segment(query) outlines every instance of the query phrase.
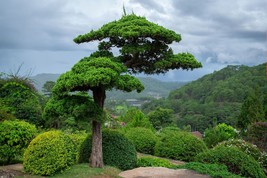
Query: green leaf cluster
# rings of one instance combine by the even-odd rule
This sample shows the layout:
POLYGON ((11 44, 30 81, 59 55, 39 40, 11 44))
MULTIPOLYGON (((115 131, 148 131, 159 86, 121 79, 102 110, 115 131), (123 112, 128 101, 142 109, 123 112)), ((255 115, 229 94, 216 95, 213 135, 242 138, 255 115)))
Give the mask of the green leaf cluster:
POLYGON ((24 121, 14 120, 6 120, 2 122, 0 122, 0 160, 3 160, 4 162, 11 163, 9 162, 13 160, 11 159, 18 159, 23 155, 24 149, 26 149, 31 140, 33 139, 37 132, 37 130, 34 125, 28 123, 24 121))

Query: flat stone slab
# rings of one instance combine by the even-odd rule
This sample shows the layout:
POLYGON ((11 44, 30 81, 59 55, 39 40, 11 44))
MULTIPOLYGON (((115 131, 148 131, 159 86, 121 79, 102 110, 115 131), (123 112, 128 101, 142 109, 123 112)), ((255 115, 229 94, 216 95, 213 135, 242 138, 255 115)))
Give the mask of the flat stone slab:
POLYGON ((177 170, 165 168, 163 167, 142 167, 138 168, 122 172, 118 175, 124 178, 211 178, 210 176, 197 173, 195 171, 184 169, 177 169, 177 170))

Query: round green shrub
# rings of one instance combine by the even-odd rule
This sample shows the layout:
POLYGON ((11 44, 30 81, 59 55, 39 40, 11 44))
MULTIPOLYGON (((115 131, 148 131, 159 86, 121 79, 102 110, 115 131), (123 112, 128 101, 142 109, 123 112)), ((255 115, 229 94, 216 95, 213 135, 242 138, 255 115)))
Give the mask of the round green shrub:
POLYGON ((203 141, 195 137, 190 133, 184 132, 176 132, 175 130, 175 134, 164 134, 164 135, 160 137, 160 141, 156 144, 155 149, 155 155, 162 157, 164 157, 179 160, 188 161, 192 161, 194 158, 194 156, 201 152, 205 151, 207 148, 203 141))
MULTIPOLYGON (((112 130, 105 130, 102 132, 102 136, 103 158, 104 164, 117 167, 122 170, 133 169, 136 165, 136 163, 137 157, 135 148, 132 142, 131 142, 122 134, 116 131, 112 130)), ((92 143, 92 136, 90 135, 84 142, 81 146, 79 161, 80 163, 89 162, 89 158, 91 153, 92 143)))
POLYGON ((238 148, 247 154, 251 156, 257 161, 264 167, 266 167, 266 165, 264 165, 265 161, 265 154, 258 149, 257 146, 240 139, 230 139, 232 140, 225 141, 218 144, 217 146, 221 146, 222 145, 228 147, 236 147, 238 148))
POLYGON ((169 161, 168 160, 159 158, 146 156, 147 157, 144 157, 138 158, 137 163, 137 167, 159 167, 174 168, 174 165, 169 161))
POLYGON ((153 156, 154 152, 154 147, 158 140, 157 136, 149 129, 144 128, 140 127, 135 127, 137 128, 131 128, 127 130, 125 135, 134 145, 137 151, 143 153, 152 154, 153 156))
POLYGON ((212 128, 206 129, 204 133, 204 141, 209 148, 211 148, 218 144, 218 143, 229 139, 236 138, 238 135, 237 131, 231 126, 228 125, 224 123, 222 123, 212 128))
POLYGON ((246 177, 250 177, 261 178, 266 177, 259 163, 252 157, 248 155, 239 149, 235 147, 228 147, 221 145, 205 152, 199 154, 195 157, 195 161, 205 163, 209 163, 222 164, 226 165, 229 171, 235 174, 239 175, 239 174, 246 177))
POLYGON ((66 169, 70 166, 74 164, 76 156, 75 154, 74 145, 71 139, 67 135, 60 131, 50 131, 41 134, 31 141, 30 145, 29 145, 24 154, 24 160, 23 164, 24 166, 24 170, 29 173, 39 175, 52 175, 56 173, 60 172, 66 169))
POLYGON ((0 122, 0 159, 3 159, 3 161, 9 163, 13 159, 17 157, 17 158, 22 156, 25 148, 29 145, 30 142, 33 138, 36 135, 37 131, 35 126, 24 121, 12 120, 5 120, 7 121, 0 122))

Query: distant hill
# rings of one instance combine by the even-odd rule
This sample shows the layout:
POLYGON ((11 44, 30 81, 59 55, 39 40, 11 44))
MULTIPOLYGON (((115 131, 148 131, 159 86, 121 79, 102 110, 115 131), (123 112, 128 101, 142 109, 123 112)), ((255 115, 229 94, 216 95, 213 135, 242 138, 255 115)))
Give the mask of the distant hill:
POLYGON ((42 74, 38 74, 34 76, 30 77, 30 80, 31 78, 34 82, 34 84, 37 90, 40 92, 42 91, 42 88, 46 81, 56 81, 57 79, 60 75, 61 74, 52 74, 48 73, 44 73, 42 74))
POLYGON ((251 67, 240 65, 242 66, 228 66, 220 70, 204 76, 197 80, 187 84, 178 89, 171 91, 169 97, 165 100, 152 102, 144 105, 142 109, 148 111, 158 106, 165 106, 174 109, 178 126, 191 125, 192 129, 202 131, 209 125, 223 122, 235 126, 244 98, 247 96, 248 92, 253 92, 258 87, 263 93, 267 93, 266 66, 263 64, 257 66, 251 67))
MULTIPOLYGON (((145 90, 144 91, 140 93, 134 92, 126 93, 128 92, 116 91, 117 90, 107 92, 107 99, 114 100, 139 99, 137 98, 148 97, 159 98, 166 97, 168 96, 170 91, 178 88, 184 85, 189 82, 163 82, 159 80, 152 78, 139 77, 139 79, 143 84, 145 86, 145 90)), ((56 81, 60 74, 39 74, 30 78, 35 82, 35 86, 41 93, 42 87, 46 81, 56 81)))

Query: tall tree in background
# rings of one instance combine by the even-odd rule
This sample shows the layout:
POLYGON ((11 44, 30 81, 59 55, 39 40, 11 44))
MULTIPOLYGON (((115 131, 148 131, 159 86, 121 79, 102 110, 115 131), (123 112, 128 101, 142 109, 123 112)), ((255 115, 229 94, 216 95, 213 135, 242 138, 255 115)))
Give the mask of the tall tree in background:
POLYGON ((47 82, 43 85, 42 90, 42 92, 48 97, 50 97, 52 92, 52 89, 55 84, 55 82, 53 81, 45 81, 47 82))
POLYGON ((266 121, 264 110, 263 103, 262 99, 263 99, 262 95, 259 90, 259 88, 257 88, 254 93, 252 92, 247 96, 242 106, 240 115, 239 115, 238 119, 237 126, 243 130, 243 131, 247 129, 248 125, 252 124, 259 121, 266 121))
MULTIPOLYGON (((198 68, 202 66, 194 57, 191 53, 186 53, 174 54, 172 49, 169 45, 174 42, 178 42, 181 40, 181 36, 173 31, 167 29, 154 23, 147 21, 145 17, 139 17, 134 14, 128 15, 124 14, 120 20, 111 22, 104 25, 99 29, 95 31, 93 30, 86 34, 77 36, 73 41, 79 44, 86 42, 99 41, 98 51, 92 54, 91 57, 107 57, 112 58, 112 60, 125 65, 130 73, 135 73, 156 74, 165 73, 173 69, 191 69, 198 68), (119 55, 113 58, 112 48, 116 48, 119 49, 119 55)), ((101 108, 104 104, 105 94, 103 87, 98 87, 94 83, 95 88, 93 89, 94 99, 96 103, 98 103, 101 108)), ((91 166, 95 167, 99 167, 103 166, 100 162, 101 157, 95 157, 93 154, 102 155, 100 147, 96 148, 100 149, 91 154, 91 166)), ((102 140, 94 140, 96 134, 102 136, 99 132, 100 127, 99 123, 93 122, 93 146, 96 147, 94 144, 101 145, 97 142, 102 140)), ((84 77, 88 78, 87 82, 92 83, 93 81, 84 75, 84 77)), ((99 71, 95 76, 95 77, 100 74, 103 75, 99 71)), ((129 86, 133 84, 132 82, 128 82, 129 86)), ((81 65, 80 70, 85 71, 84 70, 81 65)), ((61 79, 63 81, 67 76, 66 76, 61 79)), ((101 64, 101 60, 97 60, 101 64)), ((88 87, 85 89, 89 89, 92 87, 88 87)))

